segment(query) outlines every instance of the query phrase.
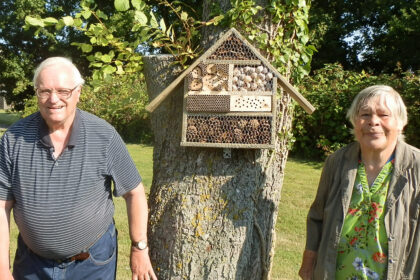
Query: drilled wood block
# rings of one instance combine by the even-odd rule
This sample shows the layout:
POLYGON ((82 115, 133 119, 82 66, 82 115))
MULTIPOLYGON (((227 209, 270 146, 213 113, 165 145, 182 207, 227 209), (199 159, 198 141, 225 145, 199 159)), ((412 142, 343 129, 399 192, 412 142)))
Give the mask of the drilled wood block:
POLYGON ((270 112, 271 110, 271 101, 272 97, 270 96, 263 96, 243 95, 232 95, 230 101, 230 109, 233 113, 233 111, 240 112, 270 112))

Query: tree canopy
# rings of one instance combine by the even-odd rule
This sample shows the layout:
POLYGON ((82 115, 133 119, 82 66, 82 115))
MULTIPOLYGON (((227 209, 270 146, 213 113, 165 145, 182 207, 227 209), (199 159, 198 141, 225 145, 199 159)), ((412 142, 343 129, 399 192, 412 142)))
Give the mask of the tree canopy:
POLYGON ((56 37, 49 36, 48 34, 39 34, 35 36, 32 30, 26 30, 23 28, 26 16, 36 14, 45 17, 56 17, 70 15, 77 7, 79 1, 75 0, 52 0, 48 1, 42 0, 5 0, 0 3, 0 94, 5 96, 7 101, 14 104, 17 109, 22 109, 25 99, 34 95, 31 82, 34 68, 37 64, 48 56, 57 55, 61 55, 74 58, 77 64, 85 71, 87 64, 80 56, 80 51, 75 47, 71 46, 70 42, 76 39, 84 40, 79 35, 71 30, 64 30, 58 33, 56 37))
POLYGON ((318 50, 314 57, 314 69, 322 68, 325 63, 333 63, 338 62, 349 70, 371 70, 377 73, 392 73, 398 66, 403 70, 420 70, 420 55, 418 51, 420 36, 420 0, 383 0, 379 1, 375 0, 360 1, 356 0, 321 0, 313 1, 310 14, 310 28, 313 32, 312 39, 318 50))
MULTIPOLYGON (((0 94, 13 104, 21 110, 25 99, 33 95, 31 80, 34 67, 47 56, 60 55, 71 57, 81 69, 84 76, 91 76, 95 69, 104 68, 108 58, 123 55, 109 47, 110 35, 130 44, 122 47, 126 50, 132 48, 131 54, 125 53, 126 56, 133 56, 133 60, 137 59, 135 53, 142 52, 184 52, 184 63, 191 60, 199 50, 194 48, 200 40, 199 26, 207 24, 202 18, 203 0, 174 1, 170 0, 125 0, 117 1, 120 6, 114 6, 114 1, 76 0, 4 0, 0 4, 0 94), (80 29, 68 28, 73 22, 63 21, 58 24, 53 20, 72 17, 82 11, 80 24, 90 24, 92 33, 103 32, 106 43, 95 42, 80 29), (26 16, 36 19, 43 18, 44 27, 35 33, 33 28, 24 28, 26 16), (145 44, 151 39, 145 35, 154 36, 159 39, 153 44, 145 44), (193 32, 181 34, 187 23, 193 32), (108 31, 101 30, 98 20, 103 22, 108 31), (97 12, 94 16, 83 5, 97 12), (153 32, 158 30, 165 30, 159 34, 153 32), (149 11, 154 13, 153 19, 149 11), (156 30, 149 30, 154 26, 156 30)), ((347 70, 361 71, 362 69, 376 73, 393 73, 395 69, 415 71, 420 69, 420 55, 417 50, 420 39, 420 0, 385 0, 381 1, 373 0, 362 1, 350 0, 321 0, 311 2, 309 25, 311 36, 309 43, 317 48, 312 60, 312 69, 322 68, 324 64, 338 62, 347 70)), ((231 19, 238 22, 253 14, 254 20, 257 16, 255 8, 251 8, 257 1, 238 1, 230 0, 231 6, 242 9, 243 13, 231 19)), ((220 12, 220 7, 214 5, 210 7, 210 20, 220 12)), ((273 0, 267 9, 284 6, 283 1, 273 0)), ((256 43, 270 40, 257 33, 253 35, 256 43)), ((310 59, 301 56, 301 64, 309 69, 310 59)), ((104 71, 120 71, 118 63, 104 71)), ((136 70, 139 62, 133 61, 131 72, 136 70)), ((283 45, 272 47, 281 50, 283 45)))

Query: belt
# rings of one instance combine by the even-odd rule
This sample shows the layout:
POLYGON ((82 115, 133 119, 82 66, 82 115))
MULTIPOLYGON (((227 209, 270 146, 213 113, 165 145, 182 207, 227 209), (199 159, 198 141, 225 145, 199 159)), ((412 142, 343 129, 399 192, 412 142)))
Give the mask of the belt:
POLYGON ((90 257, 90 253, 88 252, 82 252, 78 254, 71 257, 65 259, 55 260, 56 262, 61 263, 68 262, 79 261, 83 261, 89 258, 90 257))
MULTIPOLYGON (((90 253, 88 252, 82 252, 78 254, 64 259, 49 259, 56 262, 61 264, 61 263, 77 261, 83 261, 89 258, 90 257, 90 253)), ((44 258, 42 257, 41 257, 34 252, 25 244, 24 244, 29 251, 33 254, 39 257, 40 258, 44 258)))

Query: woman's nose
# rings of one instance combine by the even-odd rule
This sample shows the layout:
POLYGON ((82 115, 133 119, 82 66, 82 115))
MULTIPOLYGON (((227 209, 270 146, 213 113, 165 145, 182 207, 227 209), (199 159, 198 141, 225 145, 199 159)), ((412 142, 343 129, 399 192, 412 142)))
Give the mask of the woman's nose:
POLYGON ((369 122, 370 125, 375 126, 379 124, 380 120, 380 119, 376 114, 372 114, 369 122))

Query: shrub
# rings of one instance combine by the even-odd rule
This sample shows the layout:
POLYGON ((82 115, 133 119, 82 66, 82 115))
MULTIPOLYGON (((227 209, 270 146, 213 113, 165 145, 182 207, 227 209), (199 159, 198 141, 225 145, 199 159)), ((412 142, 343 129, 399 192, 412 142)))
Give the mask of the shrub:
POLYGON ((92 113, 104 119, 114 126, 126 142, 137 143, 150 143, 152 139, 149 116, 145 109, 148 101, 145 82, 135 75, 128 75, 103 81, 102 84, 94 89, 89 84, 84 87, 79 106, 82 109, 92 113))
MULTIPOLYGON (((95 115, 104 119, 115 127, 125 141, 132 143, 150 143, 152 139, 149 116, 145 110, 145 106, 148 101, 146 90, 145 81, 132 74, 131 76, 126 76, 104 80, 100 86, 94 89, 88 82, 83 87, 78 107, 95 115)), ((27 116, 38 111, 36 97, 31 98, 33 99, 26 100, 23 116, 27 116)))
POLYGON ((402 73, 398 73, 391 75, 385 74, 377 76, 371 75, 365 72, 361 73, 343 70, 342 66, 338 64, 328 64, 323 68, 318 70, 311 76, 305 78, 299 86, 299 91, 316 107, 316 111, 311 115, 306 114, 301 108, 296 108, 295 113, 293 131, 295 139, 295 143, 292 150, 292 154, 313 158, 323 158, 340 148, 354 140, 351 130, 351 124, 346 118, 346 113, 355 95, 363 89, 369 86, 377 84, 383 84, 391 86, 400 93, 407 107, 409 118, 409 122, 405 129, 406 141, 415 146, 419 146, 420 140, 415 130, 419 128, 420 116, 419 103, 420 89, 419 85, 420 81, 418 74, 408 72, 402 73))

